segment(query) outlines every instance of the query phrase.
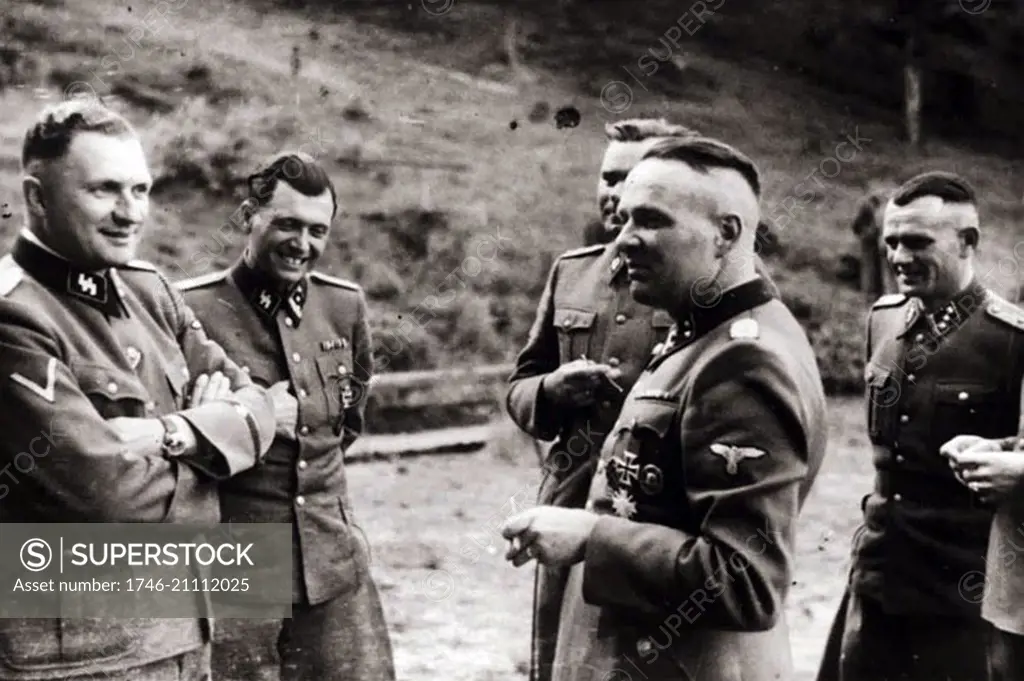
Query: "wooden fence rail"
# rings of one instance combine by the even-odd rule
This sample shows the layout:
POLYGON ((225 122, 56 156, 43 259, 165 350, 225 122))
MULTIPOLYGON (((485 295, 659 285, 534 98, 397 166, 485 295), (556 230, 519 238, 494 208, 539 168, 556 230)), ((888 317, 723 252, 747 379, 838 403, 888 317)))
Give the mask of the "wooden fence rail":
POLYGON ((514 367, 510 364, 377 374, 371 381, 368 409, 369 432, 357 440, 346 454, 346 461, 365 461, 426 454, 476 451, 486 445, 494 430, 494 416, 502 410, 501 398, 506 388, 506 382, 514 367), (373 422, 385 420, 397 412, 424 411, 448 408, 467 409, 479 407, 492 414, 492 420, 486 423, 411 430, 407 432, 380 432, 373 427, 373 422))

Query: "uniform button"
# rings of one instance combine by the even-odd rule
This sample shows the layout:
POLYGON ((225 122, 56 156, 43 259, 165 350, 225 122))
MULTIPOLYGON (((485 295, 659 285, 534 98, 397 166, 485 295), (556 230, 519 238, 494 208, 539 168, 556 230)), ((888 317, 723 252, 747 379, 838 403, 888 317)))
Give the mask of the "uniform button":
POLYGON ((241 369, 243 372, 247 374, 250 373, 250 367, 247 365, 243 366, 242 365, 241 369))
POLYGON ((895 458, 895 459, 897 463, 903 463, 905 460, 903 456, 901 455, 897 455, 895 458))
POLYGON ((966 392, 960 392, 958 395, 958 399, 961 401, 965 401, 969 398, 969 394, 966 392))
POLYGON ((900 421, 901 423, 905 423, 909 422, 910 418, 907 414, 904 414, 900 416, 900 421))
POLYGON ((300 495, 296 497, 295 501, 296 505, 301 506, 299 507, 304 506, 305 502, 305 501, 304 497, 300 495))
POLYGON ((910 382, 914 382, 916 378, 917 377, 913 374, 909 374, 907 377, 908 381, 910 382))
POLYGON ((920 333, 915 336, 915 341, 920 342, 924 340, 924 334, 920 333))
POLYGON ((627 318, 626 315, 620 313, 620 314, 616 315, 615 320, 616 324, 624 324, 627 318))
POLYGON ((118 385, 114 382, 110 382, 107 386, 109 392, 116 392, 118 389, 118 385))
POLYGON ((937 325, 940 330, 944 330, 946 327, 946 323, 944 322, 939 322, 938 325, 937 325))
POLYGON ((343 365, 339 365, 338 368, 338 374, 341 375, 346 375, 348 371, 347 367, 343 365))
POLYGON ((293 353, 292 358, 293 362, 297 362, 301 361, 301 357, 299 353, 295 352, 297 353, 293 353))
POLYGON ((285 319, 285 325, 289 327, 293 327, 294 323, 290 317, 289 317, 285 319))
POLYGON ((897 493, 892 496, 894 501, 898 502, 902 500, 902 495, 898 493, 897 493))
POLYGON ((567 329, 571 327, 571 321, 567 319, 563 323, 563 327, 567 329))
POLYGON ((307 461, 303 460, 299 460, 298 464, 298 468, 301 470, 305 470, 308 466, 308 465, 307 461))
POLYGON ((608 361, 609 366, 615 367, 619 366, 621 362, 620 362, 619 358, 615 357, 610 357, 608 361))
POLYGON ((194 320, 191 324, 191 328, 198 330, 201 328, 201 324, 198 320, 194 320))
POLYGON ((309 427, 305 425, 304 425, 299 429, 299 433, 302 435, 308 435, 310 431, 309 427))
POLYGON ((304 398, 308 396, 308 392, 304 389, 300 389, 298 393, 300 398, 304 398))

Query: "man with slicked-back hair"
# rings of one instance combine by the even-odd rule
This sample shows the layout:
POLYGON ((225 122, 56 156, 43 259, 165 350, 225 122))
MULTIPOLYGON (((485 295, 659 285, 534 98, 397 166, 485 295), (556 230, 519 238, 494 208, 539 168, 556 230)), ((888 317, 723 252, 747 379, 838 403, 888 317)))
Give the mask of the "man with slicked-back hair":
POLYGON ((952 454, 947 462, 942 446, 956 435, 999 437, 1016 435, 1024 364, 1024 313, 981 283, 975 270, 975 256, 982 233, 974 190, 964 178, 951 173, 933 171, 914 176, 897 189, 884 208, 882 237, 899 292, 881 297, 868 314, 866 336, 866 418, 875 473, 873 490, 862 499, 863 522, 854 535, 848 584, 833 625, 818 676, 819 681, 935 681, 978 681, 987 678, 988 626, 980 616, 986 566, 985 557, 994 510, 981 490, 966 486, 952 454))
POLYGON ((229 269, 177 282, 185 298, 219 343, 273 399, 277 418, 276 435, 263 464, 221 487, 221 506, 225 522, 293 524, 293 616, 280 624, 277 641, 281 681, 389 681, 395 678, 390 640, 369 564, 369 547, 356 523, 345 476, 344 451, 362 432, 372 366, 371 341, 365 294, 359 285, 313 269, 329 243, 338 206, 335 186, 321 164, 307 154, 282 152, 249 176, 248 195, 240 210, 242 226, 249 234, 244 251, 229 269))

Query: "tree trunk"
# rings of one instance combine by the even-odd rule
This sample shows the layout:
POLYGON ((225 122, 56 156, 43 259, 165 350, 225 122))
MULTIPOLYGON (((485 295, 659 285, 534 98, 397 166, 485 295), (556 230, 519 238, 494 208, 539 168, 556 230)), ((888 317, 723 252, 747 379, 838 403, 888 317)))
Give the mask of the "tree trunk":
POLYGON ((904 100, 906 136, 911 146, 916 148, 920 145, 921 121, 921 72, 916 52, 917 42, 914 34, 915 28, 911 28, 911 32, 906 39, 904 73, 904 100))

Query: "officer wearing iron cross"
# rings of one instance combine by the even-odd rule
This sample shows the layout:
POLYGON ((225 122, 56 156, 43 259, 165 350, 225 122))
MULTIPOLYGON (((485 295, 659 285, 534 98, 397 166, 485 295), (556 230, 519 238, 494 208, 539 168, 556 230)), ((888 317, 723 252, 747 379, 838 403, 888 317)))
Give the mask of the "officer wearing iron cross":
POLYGON ((752 161, 738 151, 716 140, 694 137, 662 140, 651 147, 626 179, 619 206, 624 225, 614 244, 625 261, 631 295, 640 303, 666 310, 674 321, 667 341, 655 351, 627 397, 604 445, 584 509, 541 505, 510 517, 501 530, 511 544, 508 557, 517 566, 532 560, 571 570, 561 610, 551 674, 554 681, 585 681, 620 678, 768 681, 791 677, 789 645, 784 613, 793 562, 795 522, 824 455, 827 430, 823 389, 813 352, 799 323, 756 272, 755 234, 759 219, 760 177, 752 161))
MULTIPOLYGON (((620 410, 622 403, 655 346, 664 342, 673 320, 666 311, 637 303, 630 294, 625 262, 611 243, 620 231, 618 204, 627 176, 648 149, 660 140, 697 135, 694 130, 659 119, 620 120, 606 126, 607 145, 600 168, 597 200, 607 238, 600 245, 572 250, 560 256, 551 269, 527 343, 518 356, 506 400, 507 411, 517 426, 540 441, 553 441, 544 463, 538 503, 579 509, 584 504, 601 446, 620 410)), ((538 566, 536 578, 531 673, 531 681, 548 681, 567 570, 559 566, 538 566)), ((755 268, 767 278, 761 260, 755 256, 755 268)))
POLYGON ((225 521, 293 523, 294 580, 292 617, 282 622, 277 643, 283 681, 307 679, 385 681, 395 678, 391 647, 378 594, 370 573, 368 550, 356 525, 347 487, 343 457, 348 446, 362 433, 368 385, 372 370, 371 340, 365 296, 359 285, 312 269, 328 245, 338 205, 334 185, 321 165, 307 154, 284 152, 260 167, 249 179, 248 196, 239 213, 241 226, 250 233, 244 252, 229 269, 177 283, 186 299, 213 336, 259 385, 266 386, 274 400, 278 419, 277 434, 263 464, 221 486, 221 500, 225 521))
MULTIPOLYGON (((0 501, 0 523, 59 522, 213 524, 219 521, 217 481, 254 466, 273 439, 275 417, 270 399, 211 339, 178 293, 153 265, 134 259, 148 217, 151 177, 140 141, 127 120, 93 100, 72 100, 44 109, 25 136, 22 158, 26 226, 0 264, 0 433, 0 468, 17 467, 17 482, 6 483, 0 501), (30 467, 23 460, 27 450, 36 458, 30 467)), ((194 617, 178 619, 0 619, 0 678, 12 681, 69 681, 102 678, 112 681, 208 681, 211 630, 208 603, 197 601, 194 617)))

